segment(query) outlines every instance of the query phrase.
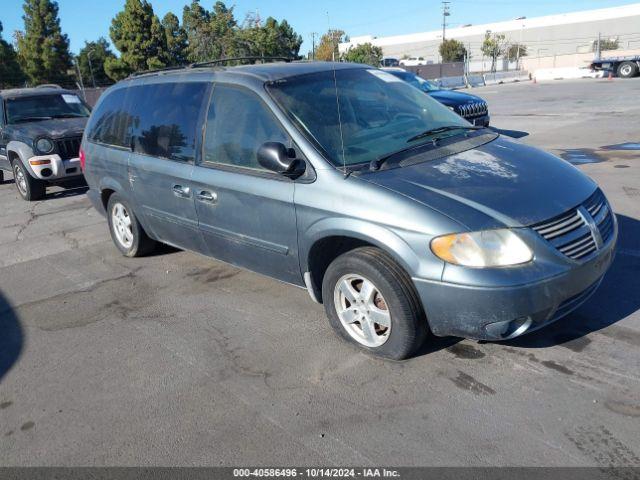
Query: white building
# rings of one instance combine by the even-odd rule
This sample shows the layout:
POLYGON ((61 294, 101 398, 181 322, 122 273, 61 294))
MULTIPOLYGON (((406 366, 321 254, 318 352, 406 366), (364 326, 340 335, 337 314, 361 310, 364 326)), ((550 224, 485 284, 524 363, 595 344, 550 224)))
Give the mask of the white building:
MULTIPOLYGON (((453 38, 464 43, 471 55, 472 61, 480 61, 482 57, 481 46, 487 31, 505 35, 509 44, 518 43, 526 46, 528 57, 544 57, 592 52, 593 42, 597 40, 599 35, 605 40, 616 39, 621 50, 629 50, 640 49, 640 2, 629 5, 532 18, 525 18, 479 25, 470 25, 446 30, 446 38, 453 38)), ((353 46, 364 43, 371 43, 382 48, 385 56, 399 58, 404 56, 417 57, 424 57, 428 62, 439 62, 438 48, 442 40, 442 30, 427 32, 384 37, 375 37, 371 35, 352 37, 349 42, 340 44, 341 53, 353 46)))

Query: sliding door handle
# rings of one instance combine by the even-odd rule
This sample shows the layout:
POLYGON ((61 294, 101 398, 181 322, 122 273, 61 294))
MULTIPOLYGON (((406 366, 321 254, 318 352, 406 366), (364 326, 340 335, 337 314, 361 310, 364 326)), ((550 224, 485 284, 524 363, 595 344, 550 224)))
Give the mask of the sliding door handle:
POLYGON ((173 194, 176 196, 184 198, 189 198, 190 196, 190 189, 189 187, 185 187, 181 185, 174 185, 172 188, 173 194))
POLYGON ((212 203, 216 203, 217 201, 217 194, 214 192, 203 190, 196 193, 196 199, 203 202, 212 203))

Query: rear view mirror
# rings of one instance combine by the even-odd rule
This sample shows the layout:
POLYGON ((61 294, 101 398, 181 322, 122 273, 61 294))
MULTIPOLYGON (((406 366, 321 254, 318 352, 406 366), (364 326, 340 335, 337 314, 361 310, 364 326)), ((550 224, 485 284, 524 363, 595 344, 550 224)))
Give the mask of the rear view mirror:
POLYGON ((271 171, 284 175, 294 177, 301 175, 304 171, 304 162, 295 158, 295 154, 292 149, 288 149, 284 144, 277 142, 266 142, 258 149, 257 156, 258 161, 261 166, 271 171))

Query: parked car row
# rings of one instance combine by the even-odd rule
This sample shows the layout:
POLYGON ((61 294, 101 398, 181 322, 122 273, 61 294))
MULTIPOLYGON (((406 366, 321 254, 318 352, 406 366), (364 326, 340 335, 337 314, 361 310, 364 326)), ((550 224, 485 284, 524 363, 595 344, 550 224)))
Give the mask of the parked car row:
POLYGON ((390 72, 352 63, 296 62, 216 68, 205 65, 146 73, 121 81, 103 94, 87 122, 78 158, 89 186, 88 198, 107 219, 114 245, 127 257, 146 255, 160 242, 204 254, 306 289, 313 300, 323 304, 331 326, 346 340, 377 355, 400 360, 414 354, 429 334, 491 340, 510 339, 557 321, 585 301, 595 290, 612 261, 617 235, 616 220, 606 199, 593 181, 565 161, 471 124, 427 94, 390 72))

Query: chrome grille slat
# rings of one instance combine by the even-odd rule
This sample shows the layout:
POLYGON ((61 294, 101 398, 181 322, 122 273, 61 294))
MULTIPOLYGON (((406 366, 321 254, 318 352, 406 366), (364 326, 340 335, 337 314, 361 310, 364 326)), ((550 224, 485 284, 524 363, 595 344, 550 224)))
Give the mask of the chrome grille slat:
POLYGON ((589 233, 588 235, 575 242, 566 245, 557 249, 564 253, 569 255, 575 251, 575 250, 580 248, 587 243, 593 243, 593 239, 589 233))
POLYGON ((56 151, 60 155, 61 159, 65 160, 78 157, 81 141, 81 137, 74 137, 70 138, 66 138, 55 140, 56 151))
POLYGON ((576 252, 572 254, 571 258, 578 259, 583 257, 591 253, 597 249, 597 247, 594 242, 594 244, 588 246, 583 250, 576 252))
POLYGON ((584 223, 581 217, 577 214, 565 221, 560 224, 549 227, 544 229, 536 230, 548 239, 552 238, 568 231, 572 230, 579 225, 581 225, 584 223))

